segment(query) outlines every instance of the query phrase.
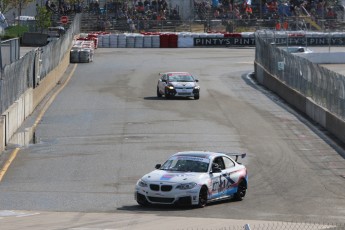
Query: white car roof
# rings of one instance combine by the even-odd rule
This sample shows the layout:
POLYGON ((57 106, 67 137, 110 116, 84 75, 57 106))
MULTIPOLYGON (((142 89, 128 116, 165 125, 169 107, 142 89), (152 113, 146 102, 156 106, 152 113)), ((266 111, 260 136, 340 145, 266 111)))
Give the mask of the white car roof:
POLYGON ((174 154, 173 155, 173 156, 180 155, 196 156, 204 158, 210 158, 216 156, 226 156, 226 154, 214 152, 208 151, 180 151, 182 152, 178 152, 174 154))
POLYGON ((237 162, 238 158, 244 158, 246 157, 246 153, 231 153, 221 152, 203 151, 182 151, 176 153, 171 156, 179 156, 177 155, 189 156, 198 157, 208 159, 212 159, 216 157, 221 156, 229 157, 237 162), (235 158, 235 159, 233 158, 234 156, 235 158))

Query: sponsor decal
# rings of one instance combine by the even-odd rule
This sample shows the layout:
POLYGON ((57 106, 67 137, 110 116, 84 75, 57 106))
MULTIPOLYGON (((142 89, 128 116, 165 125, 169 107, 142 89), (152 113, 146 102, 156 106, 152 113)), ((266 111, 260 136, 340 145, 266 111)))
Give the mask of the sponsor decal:
MULTIPOLYGON (((332 45, 345 46, 345 37, 327 37, 326 35, 323 37, 290 37, 282 38, 284 37, 275 38, 275 44, 280 45, 285 45, 294 46, 299 45, 304 46, 308 45, 309 46, 325 46, 332 45)), ((231 37, 227 38, 214 38, 202 37, 200 38, 194 38, 194 46, 255 46, 255 38, 235 38, 231 37)))
POLYGON ((175 174, 167 174, 161 175, 163 176, 159 179, 164 180, 169 180, 175 177, 187 177, 194 176, 194 174, 188 173, 183 174, 177 173, 175 174))
POLYGON ((194 38, 194 46, 254 46, 255 44, 255 38, 231 38, 233 37, 225 38, 204 38, 200 37, 202 38, 194 38))
POLYGON ((176 176, 173 174, 165 174, 159 179, 164 180, 169 180, 173 178, 174 177, 176 176))

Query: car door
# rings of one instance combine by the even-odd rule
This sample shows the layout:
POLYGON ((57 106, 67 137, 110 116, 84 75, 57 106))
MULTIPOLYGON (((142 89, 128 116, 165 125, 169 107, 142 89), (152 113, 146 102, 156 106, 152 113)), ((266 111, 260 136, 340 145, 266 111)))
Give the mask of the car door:
POLYGON ((212 165, 212 167, 210 175, 211 179, 211 183, 212 185, 210 198, 213 199, 218 199, 223 197, 224 196, 225 188, 225 177, 223 176, 225 168, 225 166, 222 157, 217 157, 213 160, 212 165))
POLYGON ((224 179, 224 187, 225 185, 224 192, 224 196, 230 196, 236 193, 237 189, 236 187, 239 180, 239 173, 237 167, 236 169, 236 165, 233 160, 227 157, 224 156, 222 157, 225 169, 222 171, 222 175, 224 179))
POLYGON ((239 179, 237 173, 236 175, 236 170, 235 163, 230 158, 222 156, 218 157, 216 157, 213 162, 213 164, 217 164, 219 166, 220 170, 221 171, 213 172, 211 173, 212 189, 212 193, 211 197, 212 199, 216 199, 228 197, 233 195, 236 191, 236 190, 235 186, 239 179))

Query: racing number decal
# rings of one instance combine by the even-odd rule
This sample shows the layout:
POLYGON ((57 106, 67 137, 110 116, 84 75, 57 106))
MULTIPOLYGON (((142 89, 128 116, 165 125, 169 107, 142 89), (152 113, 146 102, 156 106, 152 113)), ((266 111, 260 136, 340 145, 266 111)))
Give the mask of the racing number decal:
POLYGON ((232 185, 236 183, 235 181, 231 179, 230 174, 229 172, 228 174, 224 173, 226 174, 221 174, 218 176, 213 178, 212 181, 212 192, 216 192, 219 193, 223 192, 227 189, 228 189, 233 186, 232 185))

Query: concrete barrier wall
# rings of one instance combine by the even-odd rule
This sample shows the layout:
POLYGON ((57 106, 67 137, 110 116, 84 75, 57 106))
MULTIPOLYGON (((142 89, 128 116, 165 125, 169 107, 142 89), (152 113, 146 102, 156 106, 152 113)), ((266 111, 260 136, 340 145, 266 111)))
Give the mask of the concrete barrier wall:
MULTIPOLYGON (((38 105, 44 98, 58 83, 62 77, 66 70, 69 64, 70 57, 69 52, 67 52, 61 63, 53 70, 41 81, 39 86, 34 89, 30 88, 8 109, 4 112, 0 118, 0 152, 4 151, 7 144, 12 137, 25 120, 34 110, 38 105)), ((28 132, 31 136, 29 137, 25 137, 26 141, 32 137, 32 132, 28 132)))
POLYGON ((318 123, 323 127, 326 127, 326 110, 315 103, 311 98, 307 98, 306 103, 306 114, 313 120, 318 123))
POLYGON ((67 52, 64 57, 63 59, 57 67, 47 74, 47 75, 44 79, 40 81, 39 86, 34 89, 33 91, 33 95, 32 100, 33 108, 37 108, 36 107, 43 99, 57 84, 63 75, 67 68, 70 62, 70 52, 67 52))
POLYGON ((277 94, 295 108, 306 115, 319 124, 345 144, 345 121, 339 118, 324 108, 318 105, 309 98, 304 97, 303 95, 287 86, 277 78, 271 74, 262 66, 255 61, 254 66, 256 78, 258 82, 277 94))
POLYGON ((1 129, 0 133, 3 133, 3 138, 0 139, 1 143, 0 144, 0 149, 4 150, 6 145, 10 139, 27 117, 31 114, 33 110, 32 103, 32 90, 28 90, 13 104, 2 114, 3 119, 1 120, 0 121, 1 122, 0 127, 2 130, 1 129))
POLYGON ((295 55, 303 57, 316 64, 345 64, 345 53, 343 52, 324 52, 322 53, 297 53, 293 55, 295 55))
POLYGON ((331 133, 344 143, 345 143, 345 131, 344 133, 345 127, 345 123, 344 121, 328 111, 326 111, 326 126, 325 128, 331 133))
POLYGON ((3 114, 0 118, 0 150, 1 152, 5 150, 5 117, 3 114))

